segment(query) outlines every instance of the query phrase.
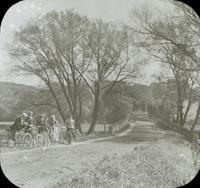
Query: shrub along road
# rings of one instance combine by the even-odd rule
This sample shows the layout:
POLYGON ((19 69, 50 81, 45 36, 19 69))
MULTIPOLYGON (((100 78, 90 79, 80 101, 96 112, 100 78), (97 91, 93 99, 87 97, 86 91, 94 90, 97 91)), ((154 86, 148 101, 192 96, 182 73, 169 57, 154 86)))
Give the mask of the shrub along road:
MULTIPOLYGON (((86 187, 90 183, 91 187, 103 187, 107 186, 113 187, 109 183, 103 186, 100 180, 94 184, 93 179, 86 180, 84 176, 87 176, 81 171, 85 168, 88 173, 94 173, 93 168, 98 166, 99 162, 106 157, 112 160, 107 164, 112 164, 112 167, 115 167, 115 160, 119 162, 127 155, 137 156, 137 165, 141 163, 144 166, 134 166, 136 163, 132 164, 130 160, 129 168, 130 166, 133 172, 134 167, 136 171, 144 170, 150 178, 151 182, 145 182, 145 186, 141 186, 139 187, 154 186, 160 184, 159 179, 166 178, 167 174, 164 169, 166 164, 171 168, 173 166, 173 177, 167 177, 170 184, 162 187, 166 187, 189 182, 196 174, 198 167, 195 167, 193 163, 194 162, 192 152, 189 146, 189 142, 185 140, 183 136, 172 131, 162 130, 155 125, 154 123, 146 121, 138 121, 122 134, 104 139, 95 140, 78 144, 54 147, 51 147, 46 150, 41 150, 37 149, 23 152, 1 153, 1 166, 4 173, 11 182, 20 187, 66 187, 70 186, 81 187, 86 187), (163 177, 161 172, 152 179, 152 173, 154 173, 154 167, 158 168, 159 165, 163 172, 163 177), (78 179, 75 184, 73 183, 74 177, 81 177, 85 180, 80 183, 78 179), (181 176, 183 179, 179 180, 181 176), (175 177, 177 173, 177 178, 175 177)), ((127 180, 129 187, 131 183, 136 185, 136 182, 142 183, 139 177, 134 176, 134 182, 127 180)), ((114 182, 119 183, 114 186, 119 185, 126 187, 123 181, 118 179, 119 175, 115 177, 114 182)), ((123 165, 119 167, 123 170, 123 165)), ((149 180, 147 176, 145 180, 149 180)))

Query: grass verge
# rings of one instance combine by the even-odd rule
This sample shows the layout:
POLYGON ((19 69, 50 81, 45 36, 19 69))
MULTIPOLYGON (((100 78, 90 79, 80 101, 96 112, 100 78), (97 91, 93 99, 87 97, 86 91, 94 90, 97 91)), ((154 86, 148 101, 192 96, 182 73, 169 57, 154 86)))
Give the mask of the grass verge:
POLYGON ((191 162, 188 157, 183 157, 184 153, 180 156, 177 150, 177 146, 169 146, 163 145, 158 144, 153 146, 143 146, 136 148, 132 151, 121 156, 117 154, 110 156, 104 156, 98 163, 91 167, 84 168, 81 172, 76 174, 72 177, 66 177, 58 182, 52 187, 57 188, 67 187, 74 188, 116 188, 120 187, 127 188, 133 187, 135 188, 139 187, 160 188, 173 188, 181 186, 186 184, 192 180, 196 174, 191 162), (170 153, 168 152, 169 147, 170 147, 170 153))

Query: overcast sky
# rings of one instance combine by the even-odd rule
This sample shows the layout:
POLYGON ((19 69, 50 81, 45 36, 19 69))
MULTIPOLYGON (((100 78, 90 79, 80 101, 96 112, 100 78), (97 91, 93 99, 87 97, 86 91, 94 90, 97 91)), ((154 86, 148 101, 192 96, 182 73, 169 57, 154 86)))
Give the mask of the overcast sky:
MULTIPOLYGON (((134 7, 142 7, 143 5, 148 6, 152 8, 155 7, 163 11, 170 10, 171 6, 172 7, 168 0, 24 0, 14 5, 8 10, 3 19, 1 24, 0 45, 0 81, 6 81, 34 85, 38 84, 38 80, 31 78, 28 79, 23 76, 17 76, 10 73, 10 68, 8 64, 11 60, 8 55, 6 49, 6 44, 12 41, 13 35, 14 32, 19 30, 30 18, 37 18, 52 10, 57 10, 74 9, 74 11, 82 15, 86 15, 90 18, 100 18, 106 21, 120 22, 124 22, 131 25, 130 12, 134 7)), ((158 66, 156 64, 152 64, 144 68, 143 73, 146 74, 146 78, 142 79, 142 83, 147 84, 152 81, 151 74, 156 72, 158 70, 158 66)))

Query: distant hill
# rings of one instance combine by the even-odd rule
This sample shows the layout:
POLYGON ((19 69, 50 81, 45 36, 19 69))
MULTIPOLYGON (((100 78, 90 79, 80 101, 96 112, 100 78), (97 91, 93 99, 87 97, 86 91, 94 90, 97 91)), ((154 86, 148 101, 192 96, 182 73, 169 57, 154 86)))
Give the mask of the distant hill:
MULTIPOLYGON (((34 106, 30 104, 30 101, 36 101, 36 103, 40 101, 46 101, 50 102, 51 96, 48 91, 44 92, 39 88, 32 86, 7 82, 0 82, 0 121, 12 121, 15 119, 19 112, 30 110, 34 111, 35 115, 37 115, 40 113, 52 113, 56 113, 55 109, 51 109, 46 106, 34 106)), ((155 95, 157 90, 159 94, 160 92, 159 84, 155 83, 149 86, 137 84, 132 86, 125 83, 125 82, 121 82, 112 88, 111 97, 116 97, 116 95, 112 95, 113 92, 121 93, 120 90, 123 90, 123 102, 132 105, 134 100, 140 103, 145 103, 147 104, 153 102, 153 95, 155 95)), ((84 97, 82 97, 83 101, 83 114, 86 109, 92 108, 91 104, 89 105, 91 101, 91 96, 87 94, 83 94, 84 97)))
POLYGON ((31 86, 21 84, 17 84, 8 82, 0 82, 0 121, 5 121, 9 120, 9 121, 14 119, 15 117, 15 113, 17 116, 17 114, 20 110, 24 110, 22 108, 21 101, 25 100, 26 96, 32 93, 35 93, 38 89, 38 88, 31 86), (12 118, 12 119, 9 118, 13 117, 12 118))
MULTIPOLYGON (((54 104, 54 101, 55 102, 48 90, 49 89, 41 88, 37 88, 37 87, 20 84, 5 82, 0 82, 0 122, 4 122, 16 120, 15 119, 21 111, 28 111, 30 110, 34 112, 34 116, 37 117, 42 113, 47 114, 54 114, 56 115, 58 119, 60 119, 59 114, 56 109, 50 106, 46 105, 38 105, 41 104, 49 104, 47 103, 54 104)), ((82 93, 84 97, 81 98, 85 101, 83 101, 83 115, 87 109, 88 110, 87 108, 90 108, 89 103, 91 100, 90 95, 87 94, 85 90, 84 89, 82 93)), ((67 108, 66 103, 65 101, 62 102, 63 99, 62 92, 59 91, 60 88, 57 88, 57 93, 61 102, 63 108, 67 108)), ((55 90, 57 86, 58 86, 58 84, 54 84, 55 90)))

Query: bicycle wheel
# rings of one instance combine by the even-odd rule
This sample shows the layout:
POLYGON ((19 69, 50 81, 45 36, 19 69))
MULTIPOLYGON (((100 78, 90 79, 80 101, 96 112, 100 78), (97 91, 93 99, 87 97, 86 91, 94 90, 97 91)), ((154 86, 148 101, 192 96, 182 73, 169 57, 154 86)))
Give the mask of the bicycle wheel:
POLYGON ((61 132, 59 138, 59 143, 64 144, 65 143, 65 139, 66 137, 64 132, 61 132))
POLYGON ((23 145, 25 149, 28 149, 32 147, 33 143, 33 139, 31 134, 27 133, 23 136, 23 145))
POLYGON ((47 148, 47 144, 46 140, 44 136, 40 134, 37 134, 36 137, 36 141, 38 146, 43 149, 47 148))
POLYGON ((55 142, 53 140, 53 132, 50 132, 49 135, 51 143, 55 142))
POLYGON ((59 137, 59 131, 57 127, 54 127, 53 132, 53 139, 55 143, 59 143, 59 139, 60 135, 59 137))
POLYGON ((18 135, 17 134, 16 141, 16 147, 23 148, 24 147, 24 143, 23 136, 22 134, 18 135))
POLYGON ((50 140, 49 136, 47 132, 44 132, 43 135, 45 139, 47 146, 51 145, 50 144, 50 140))
POLYGON ((79 130, 76 129, 75 132, 75 139, 78 140, 80 139, 80 135, 81 135, 79 131, 79 130))

